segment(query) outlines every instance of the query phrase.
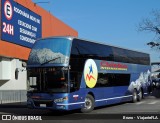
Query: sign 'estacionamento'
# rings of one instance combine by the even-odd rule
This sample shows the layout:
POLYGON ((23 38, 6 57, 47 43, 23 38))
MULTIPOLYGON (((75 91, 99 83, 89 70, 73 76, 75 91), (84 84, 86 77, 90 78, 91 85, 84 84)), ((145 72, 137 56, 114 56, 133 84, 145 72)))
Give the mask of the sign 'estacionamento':
POLYGON ((17 3, 12 0, 2 0, 1 3, 1 39, 5 41, 6 41, 20 45, 31 48, 33 44, 34 44, 36 40, 42 37, 41 16, 35 13, 21 5, 17 3))

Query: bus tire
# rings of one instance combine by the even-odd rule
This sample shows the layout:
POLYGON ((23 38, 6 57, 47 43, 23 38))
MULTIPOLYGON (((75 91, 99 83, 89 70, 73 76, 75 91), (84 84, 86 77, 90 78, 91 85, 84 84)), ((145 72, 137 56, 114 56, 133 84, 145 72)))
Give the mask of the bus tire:
POLYGON ((143 97, 143 92, 141 88, 139 91, 138 97, 138 101, 141 101, 143 97))
POLYGON ((137 91, 138 90, 134 89, 132 95, 132 102, 135 103, 136 103, 138 99, 137 91))
POLYGON ((94 109, 95 101, 93 97, 94 96, 92 96, 88 94, 85 99, 85 103, 83 108, 81 108, 81 112, 83 113, 87 113, 92 111, 94 109))

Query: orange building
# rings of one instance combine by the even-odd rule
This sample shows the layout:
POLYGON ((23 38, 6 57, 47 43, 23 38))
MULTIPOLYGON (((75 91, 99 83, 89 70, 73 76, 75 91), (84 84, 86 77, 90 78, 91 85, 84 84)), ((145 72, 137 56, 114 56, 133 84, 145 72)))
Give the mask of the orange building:
MULTIPOLYGON (((28 47, 28 42, 20 43, 19 38, 22 40, 28 39, 27 36, 33 36, 34 38, 35 39, 29 38, 31 40, 25 40, 28 41, 33 41, 37 38, 42 38, 52 36, 73 36, 77 37, 78 36, 78 32, 57 18, 53 16, 53 15, 36 4, 31 1, 33 0, 0 0, 0 4, 1 8, 2 8, 0 22, 1 20, 1 27, 0 32, 1 30, 0 41, 0 92, 2 93, 1 102, 6 102, 7 98, 5 93, 8 93, 11 98, 11 94, 19 92, 21 89, 21 93, 17 93, 23 95, 22 92, 27 90, 27 76, 25 68, 22 64, 23 61, 27 61, 30 52, 31 46, 30 44, 28 47), (39 24, 37 28, 34 24, 30 24, 31 20, 39 24), (15 77, 15 71, 18 70, 19 74, 18 78, 15 77), (24 21, 28 19, 30 19, 30 21, 24 21), (36 35, 40 35, 38 36, 36 38, 36 35), (38 19, 35 18, 37 17, 38 19), (16 23, 15 21, 16 18, 16 23)), ((18 98, 13 96, 12 96, 14 98, 18 98)), ((15 99, 10 99, 13 100, 15 99)))
MULTIPOLYGON (((78 36, 78 32, 55 17, 50 13, 32 2, 32 0, 15 0, 15 2, 16 2, 27 8, 36 13, 42 17, 42 37, 57 36, 73 36, 77 37, 78 36)), ((9 43, 5 41, 0 40, 0 55, 3 56, 11 57, 26 60, 28 59, 28 57, 30 50, 29 48, 24 47, 11 43, 9 43)))

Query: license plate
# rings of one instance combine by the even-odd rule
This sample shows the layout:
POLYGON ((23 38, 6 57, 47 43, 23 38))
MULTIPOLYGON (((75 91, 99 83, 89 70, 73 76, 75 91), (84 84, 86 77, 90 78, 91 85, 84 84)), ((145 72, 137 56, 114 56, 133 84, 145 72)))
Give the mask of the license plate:
POLYGON ((46 104, 40 104, 40 107, 46 107, 46 104))

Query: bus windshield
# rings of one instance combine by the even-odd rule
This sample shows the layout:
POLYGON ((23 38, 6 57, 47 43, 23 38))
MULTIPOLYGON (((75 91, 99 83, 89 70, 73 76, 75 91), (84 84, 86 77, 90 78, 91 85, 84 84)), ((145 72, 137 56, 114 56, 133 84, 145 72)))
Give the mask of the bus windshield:
POLYGON ((68 65, 69 61, 69 56, 70 52, 71 42, 69 39, 65 38, 48 38, 46 39, 38 40, 33 47, 30 54, 28 61, 28 66, 51 66, 53 64, 63 64, 68 65))
POLYGON ((68 88, 68 70, 64 70, 63 68, 33 68, 28 70, 28 81, 29 89, 30 91, 39 92, 47 92, 60 93, 67 92, 68 88))

